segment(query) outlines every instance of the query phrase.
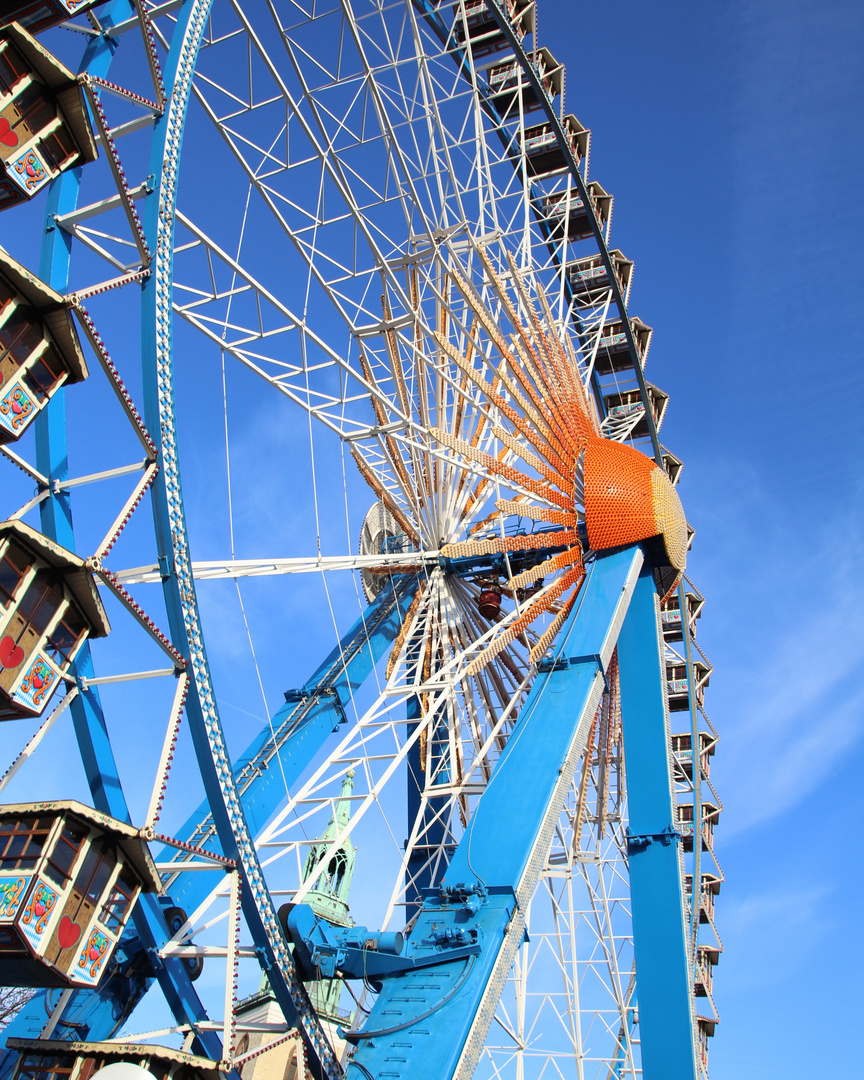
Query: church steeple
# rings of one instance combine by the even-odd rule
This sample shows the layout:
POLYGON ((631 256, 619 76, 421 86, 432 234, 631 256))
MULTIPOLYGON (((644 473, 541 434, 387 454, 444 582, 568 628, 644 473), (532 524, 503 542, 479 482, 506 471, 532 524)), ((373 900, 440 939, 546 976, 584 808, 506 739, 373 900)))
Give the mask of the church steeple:
MULTIPOLYGON (((354 925, 348 911, 348 895, 353 875, 356 850, 350 838, 346 837, 342 844, 334 851, 314 882, 305 899, 317 915, 334 924, 345 926, 354 925)), ((333 842, 346 827, 351 817, 351 795, 354 785, 354 769, 349 769, 344 778, 336 806, 325 830, 310 847, 303 869, 302 882, 308 881, 315 867, 333 842)), ((323 980, 306 984, 312 1003, 321 1018, 345 1023, 345 1018, 338 1009, 343 987, 342 980, 323 980)))
MULTIPOLYGON (((348 916, 348 895, 353 875, 356 849, 348 836, 341 846, 332 853, 327 863, 318 876, 306 899, 316 914, 332 922, 345 925, 351 922, 348 916)), ((351 795, 354 785, 354 769, 349 769, 343 780, 340 795, 326 829, 311 846, 304 864, 302 879, 304 883, 308 880, 314 868, 335 839, 347 827, 351 814, 351 795)))

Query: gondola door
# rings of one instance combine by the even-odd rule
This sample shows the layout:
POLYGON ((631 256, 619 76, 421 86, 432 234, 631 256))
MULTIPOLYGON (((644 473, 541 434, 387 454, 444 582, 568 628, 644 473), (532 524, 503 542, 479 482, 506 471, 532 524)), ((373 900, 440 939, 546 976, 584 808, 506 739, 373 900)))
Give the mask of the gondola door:
POLYGON ((63 601, 62 591, 52 580, 48 571, 40 571, 20 599, 7 627, 0 646, 3 650, 0 660, 0 688, 8 692, 17 678, 23 665, 31 656, 36 649, 43 633, 63 601))
POLYGON ((81 950, 83 937, 95 909, 102 901, 106 886, 116 865, 116 855, 105 842, 96 842, 90 846, 75 877, 51 942, 45 954, 45 959, 62 971, 68 970, 81 950))

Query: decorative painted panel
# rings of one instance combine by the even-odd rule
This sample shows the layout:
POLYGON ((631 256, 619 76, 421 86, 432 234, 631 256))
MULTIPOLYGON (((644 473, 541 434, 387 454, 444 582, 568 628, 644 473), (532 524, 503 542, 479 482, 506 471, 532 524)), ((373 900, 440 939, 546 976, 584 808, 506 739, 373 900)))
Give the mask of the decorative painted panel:
POLYGON ((97 983, 101 975, 102 967, 106 957, 113 948, 115 942, 110 938, 100 928, 94 928, 90 933, 85 946, 75 966, 69 972, 69 977, 77 982, 97 983))
POLYGON ((29 875, 16 875, 8 878, 0 878, 0 921, 12 921, 17 914, 28 885, 31 879, 29 875))
POLYGON ((20 384, 16 382, 11 385, 0 400, 0 428, 4 428, 17 438, 38 410, 36 404, 20 384))
POLYGON ((11 696, 12 700, 38 713, 42 712, 54 690, 59 679, 60 671, 44 654, 39 653, 31 661, 20 683, 11 696))
POLYGON ((36 952, 41 953, 49 936, 45 932, 58 908, 59 891, 40 879, 34 888, 18 922, 18 930, 27 940, 36 952))
POLYGON ((7 171, 29 197, 47 183, 50 178, 50 173, 35 149, 31 148, 23 153, 17 159, 6 161, 6 167, 7 171))

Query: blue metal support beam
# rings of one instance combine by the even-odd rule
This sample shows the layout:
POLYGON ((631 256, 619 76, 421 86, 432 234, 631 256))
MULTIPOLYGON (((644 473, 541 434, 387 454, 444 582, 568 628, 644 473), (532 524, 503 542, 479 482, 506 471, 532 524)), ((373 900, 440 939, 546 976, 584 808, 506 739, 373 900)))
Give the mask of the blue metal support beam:
MULTIPOLYGON (((419 911, 423 890, 431 885, 434 868, 427 864, 430 851, 439 849, 445 840, 447 829, 443 812, 449 796, 428 799, 420 826, 423 841, 413 849, 406 867, 407 883, 405 917, 407 922, 419 911)), ((423 759, 426 748, 418 739, 410 749, 407 758, 407 822, 410 830, 421 812, 425 773, 425 763, 423 759)), ((406 717, 409 722, 407 734, 410 739, 422 717, 422 701, 416 696, 409 699, 406 709, 406 717)), ((442 785, 446 783, 445 774, 439 774, 437 770, 440 765, 440 751, 433 745, 432 750, 433 760, 431 771, 442 785)))
POLYGON ((408 954, 419 959, 440 952, 467 935, 481 945, 480 954, 387 978, 363 1029, 348 1036, 359 1045, 347 1073, 351 1079, 388 1076, 388 1080, 448 1080, 472 1075, 514 956, 526 933, 524 913, 537 884, 566 795, 576 771, 605 683, 605 673, 644 558, 639 547, 631 547, 595 559, 579 604, 560 635, 554 660, 541 666, 525 706, 452 859, 441 888, 426 894, 422 909, 406 940, 408 954))
POLYGON ((670 744, 664 687, 665 665, 656 594, 649 568, 640 575, 618 643, 623 735, 627 780, 629 825, 628 852, 643 1075, 646 1080, 695 1080, 696 1072, 687 941, 683 910, 679 836, 675 819, 669 756, 670 744))

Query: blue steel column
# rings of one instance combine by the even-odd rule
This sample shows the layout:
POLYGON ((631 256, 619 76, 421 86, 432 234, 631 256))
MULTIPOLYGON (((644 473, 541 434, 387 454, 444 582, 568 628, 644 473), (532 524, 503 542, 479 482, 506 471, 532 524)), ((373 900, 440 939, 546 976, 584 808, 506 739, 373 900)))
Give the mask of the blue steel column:
POLYGON ((557 821, 584 748, 590 724, 604 689, 605 673, 642 561, 641 549, 633 547, 596 558, 579 604, 557 640, 555 663, 541 667, 523 710, 447 870, 442 887, 425 895, 422 909, 407 938, 406 956, 433 956, 444 942, 455 940, 479 947, 478 954, 387 978, 363 1028, 348 1037, 359 1046, 347 1070, 350 1080, 386 1076, 390 1080, 445 1080, 470 1077, 482 1051, 485 1038, 514 957, 525 933, 525 912, 539 880, 557 821))
MULTIPOLYGON (((129 820, 104 722, 98 691, 92 688, 81 694, 72 702, 71 711, 86 773, 96 807, 124 821, 129 820)), ((50 188, 39 267, 40 277, 60 294, 68 292, 72 237, 54 223, 55 216, 74 211, 78 202, 82 171, 80 167, 64 173, 53 182, 50 188)), ((52 481, 68 479, 65 396, 67 391, 62 387, 37 417, 35 427, 37 468, 52 481)), ((40 522, 44 534, 71 551, 75 550, 71 505, 68 491, 49 494, 40 505, 40 522)), ((110 38, 100 36, 86 49, 81 68, 103 78, 108 71, 117 44, 110 38)), ((78 677, 94 676, 89 642, 85 642, 75 662, 75 672, 78 677)), ((123 0, 122 13, 128 14, 128 4, 123 0)))
POLYGON ((643 1075, 646 1080, 694 1080, 696 1073, 688 958, 679 857, 669 758, 670 751, 664 686, 665 668, 655 589, 649 569, 641 574, 618 643, 623 735, 626 769, 630 836, 628 850, 643 1075))

